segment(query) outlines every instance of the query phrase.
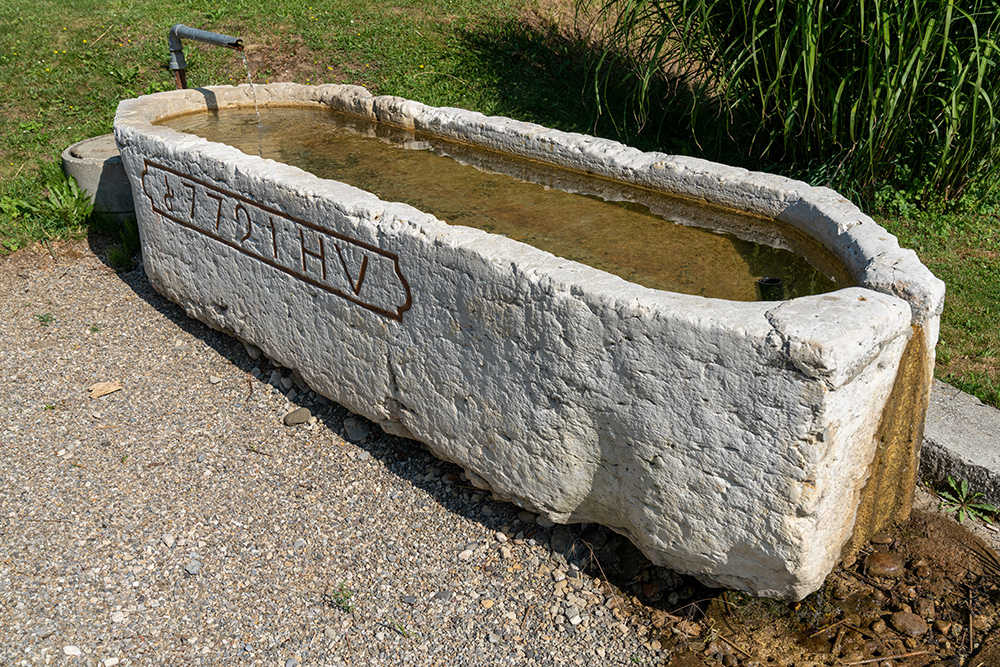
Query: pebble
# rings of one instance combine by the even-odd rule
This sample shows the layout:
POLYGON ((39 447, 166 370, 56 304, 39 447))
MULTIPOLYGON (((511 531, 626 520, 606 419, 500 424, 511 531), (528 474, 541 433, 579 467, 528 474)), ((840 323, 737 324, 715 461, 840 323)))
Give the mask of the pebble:
POLYGON ((249 343, 243 343, 244 348, 247 354, 251 359, 256 361, 261 358, 262 354, 261 349, 254 345, 249 343))
POLYGON ((183 568, 188 574, 193 576, 199 574, 202 567, 202 563, 196 559, 192 559, 189 564, 188 564, 183 568))
POLYGON ((108 657, 103 662, 103 667, 114 667, 118 665, 120 661, 118 657, 108 657))
POLYGON ((299 538, 294 541, 292 547, 293 545, 293 549, 299 549, 303 547, 306 543, 304 539, 299 538))
POLYGON ((343 425, 349 439, 355 442, 359 442, 365 439, 370 433, 369 427, 359 419, 354 417, 349 417, 344 420, 343 425))
POLYGON ((463 561, 469 561, 472 557, 474 552, 470 549, 466 549, 459 553, 458 558, 463 561))
POLYGON ((212 374, 209 378, 209 382, 214 385, 220 383, 224 380, 221 377, 213 375, 212 374))
POLYGON ((175 538, 173 534, 169 533, 164 533, 161 537, 161 541, 166 547, 171 548, 173 547, 175 542, 175 538))
POLYGON ((331 626, 327 626, 323 632, 324 636, 328 639, 335 639, 338 635, 337 631, 331 626))
POLYGON ((927 632, 928 626, 924 619, 917 615, 911 612, 900 611, 892 614, 890 621, 894 629, 903 634, 915 637, 922 635, 927 632))
POLYGON ((695 638, 701 635, 702 629, 700 624, 692 621, 683 620, 677 623, 676 628, 683 634, 690 638, 695 638))
POLYGON ((111 614, 111 621, 114 623, 122 623, 125 619, 125 615, 122 611, 117 611, 111 614))
POLYGON ((866 558, 866 571, 868 575, 883 578, 897 578, 903 575, 904 571, 904 563, 901 557, 893 553, 882 551, 875 551, 866 558))
POLYGON ((284 666, 287 667, 298 667, 299 663, 298 659, 294 657, 290 657, 285 661, 284 666))
POLYGON ((953 626, 952 622, 947 621, 938 619, 933 622, 933 627, 935 631, 946 636, 953 626))
POLYGON ((553 526, 550 542, 550 546, 554 553, 566 553, 572 545, 575 538, 573 530, 564 525, 553 526))
POLYGON ((543 515, 537 515, 536 522, 540 527, 548 529, 556 525, 552 520, 547 517, 543 515))
POLYGON ((870 541, 874 544, 879 545, 888 545, 893 543, 893 538, 888 534, 883 532, 879 532, 872 536, 870 541))
POLYGON ((80 648, 74 645, 68 645, 63 648, 63 654, 70 656, 80 656, 82 652, 80 648))
POLYGON ((308 408, 300 407, 286 414, 283 421, 286 426, 296 426, 308 422, 312 416, 311 412, 308 408))

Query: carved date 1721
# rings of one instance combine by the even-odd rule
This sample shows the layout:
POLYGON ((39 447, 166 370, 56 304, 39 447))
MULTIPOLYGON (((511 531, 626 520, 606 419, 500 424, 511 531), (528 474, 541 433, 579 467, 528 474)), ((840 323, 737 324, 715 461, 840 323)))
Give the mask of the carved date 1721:
POLYGON ((399 321, 412 304, 409 286, 401 271, 398 256, 378 247, 346 236, 255 202, 248 198, 184 174, 172 168, 146 160, 142 180, 144 194, 150 199, 154 212, 283 272, 380 315, 399 321))

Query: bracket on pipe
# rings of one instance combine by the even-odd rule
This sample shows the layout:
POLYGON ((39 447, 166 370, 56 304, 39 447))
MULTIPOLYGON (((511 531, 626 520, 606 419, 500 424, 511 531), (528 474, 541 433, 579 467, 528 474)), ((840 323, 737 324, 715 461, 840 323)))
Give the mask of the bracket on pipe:
POLYGON ((191 28, 182 24, 176 24, 170 30, 168 36, 168 43, 171 56, 169 67, 175 74, 176 89, 187 89, 186 74, 186 62, 184 58, 181 38, 188 39, 212 45, 221 46, 239 51, 245 48, 241 39, 213 32, 191 28))

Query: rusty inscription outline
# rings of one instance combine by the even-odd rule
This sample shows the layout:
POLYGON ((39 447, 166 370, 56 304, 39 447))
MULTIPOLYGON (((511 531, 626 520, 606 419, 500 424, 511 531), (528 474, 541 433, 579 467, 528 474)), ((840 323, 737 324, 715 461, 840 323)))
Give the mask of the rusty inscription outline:
MULTIPOLYGON (((150 201, 154 212, 177 223, 309 284, 387 318, 401 322, 402 316, 412 305, 412 296, 408 282, 402 273, 398 255, 373 245, 352 238, 261 204, 245 196, 229 191, 177 170, 144 158, 144 169, 141 175, 143 191, 150 201), (367 270, 368 257, 362 253, 362 263, 356 283, 351 277, 338 245, 334 245, 354 295, 325 284, 307 275, 302 274, 276 261, 277 248, 273 218, 270 225, 275 258, 271 259, 250 251, 239 244, 195 225, 158 206, 156 199, 146 188, 146 178, 151 176, 150 167, 164 171, 202 186, 208 190, 207 196, 218 201, 221 215, 222 199, 214 196, 213 191, 237 201, 237 209, 247 204, 263 211, 272 216, 277 216, 300 226, 299 231, 301 236, 303 226, 318 234, 321 247, 323 234, 339 241, 382 256, 392 261, 395 273, 406 294, 406 301, 393 312, 357 298, 367 270)), ((194 219, 194 189, 182 181, 182 185, 192 188, 191 218, 194 219)), ((218 216, 215 225, 218 232, 219 221, 218 216)))

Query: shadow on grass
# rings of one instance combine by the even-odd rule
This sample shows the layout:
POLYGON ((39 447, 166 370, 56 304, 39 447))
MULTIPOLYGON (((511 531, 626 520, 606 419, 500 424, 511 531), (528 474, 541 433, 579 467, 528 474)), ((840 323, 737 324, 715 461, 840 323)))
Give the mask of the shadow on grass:
POLYGON ((595 78, 596 67, 602 55, 602 47, 584 31, 559 26, 538 16, 529 15, 522 20, 473 27, 460 34, 461 52, 460 76, 489 85, 500 107, 515 118, 567 131, 585 133, 616 140, 641 149, 691 155, 700 153, 688 120, 694 96, 678 79, 663 78, 654 84, 653 97, 661 102, 643 122, 638 121, 627 70, 620 57, 612 54, 601 78, 595 78), (597 94, 598 88, 602 89, 600 103, 597 94))

